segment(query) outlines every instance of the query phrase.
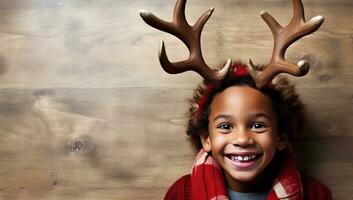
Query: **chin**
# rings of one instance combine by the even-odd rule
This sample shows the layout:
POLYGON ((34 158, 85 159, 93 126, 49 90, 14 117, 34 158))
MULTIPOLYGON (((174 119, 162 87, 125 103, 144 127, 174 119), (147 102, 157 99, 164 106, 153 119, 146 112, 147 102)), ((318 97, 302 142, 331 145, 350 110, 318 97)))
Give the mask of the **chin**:
POLYGON ((231 178, 240 182, 250 182, 256 178, 259 173, 253 172, 233 172, 229 174, 227 171, 228 174, 231 178))

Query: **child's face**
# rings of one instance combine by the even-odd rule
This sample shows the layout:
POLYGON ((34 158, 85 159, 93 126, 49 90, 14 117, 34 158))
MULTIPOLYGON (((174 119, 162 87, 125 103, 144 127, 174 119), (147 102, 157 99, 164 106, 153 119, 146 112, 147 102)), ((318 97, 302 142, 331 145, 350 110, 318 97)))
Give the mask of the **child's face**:
POLYGON ((214 158, 224 171, 226 180, 229 186, 234 189, 239 183, 246 182, 250 182, 258 179, 263 171, 273 158, 277 149, 281 149, 285 148, 286 142, 281 140, 277 131, 277 119, 271 103, 271 99, 257 90, 247 86, 231 86, 215 96, 211 104, 211 108, 209 118, 209 136, 206 138, 202 138, 203 146, 206 151, 211 151, 214 158))

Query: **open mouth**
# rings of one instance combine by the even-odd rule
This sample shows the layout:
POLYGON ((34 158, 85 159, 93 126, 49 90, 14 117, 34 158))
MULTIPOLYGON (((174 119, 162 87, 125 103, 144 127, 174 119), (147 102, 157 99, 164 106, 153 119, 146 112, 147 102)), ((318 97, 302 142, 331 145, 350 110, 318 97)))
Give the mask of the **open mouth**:
POLYGON ((229 164, 235 168, 241 170, 248 170, 256 166, 258 162, 258 161, 263 154, 264 153, 252 153, 248 152, 250 153, 228 154, 226 154, 225 157, 229 160, 229 164))
POLYGON ((257 154, 243 155, 229 154, 227 155, 226 155, 229 159, 235 162, 250 162, 257 159, 257 158, 261 156, 261 154, 257 154))

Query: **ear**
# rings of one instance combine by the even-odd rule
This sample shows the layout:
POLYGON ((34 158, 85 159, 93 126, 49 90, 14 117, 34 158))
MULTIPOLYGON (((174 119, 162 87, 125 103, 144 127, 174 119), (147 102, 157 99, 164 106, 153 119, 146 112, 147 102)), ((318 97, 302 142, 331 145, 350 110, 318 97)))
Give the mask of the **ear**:
POLYGON ((207 137, 206 134, 201 134, 200 137, 202 143, 203 149, 204 151, 209 152, 211 151, 211 143, 209 135, 207 137))
POLYGON ((280 133, 277 139, 277 144, 276 146, 277 150, 283 150, 287 147, 288 143, 288 139, 286 134, 280 133))

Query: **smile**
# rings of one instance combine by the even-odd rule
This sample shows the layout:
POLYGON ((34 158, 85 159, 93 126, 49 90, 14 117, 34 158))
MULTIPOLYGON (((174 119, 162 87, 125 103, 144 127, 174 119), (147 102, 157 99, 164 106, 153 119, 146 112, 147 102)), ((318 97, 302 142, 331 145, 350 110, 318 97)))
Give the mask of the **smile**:
POLYGON ((248 162, 254 160, 257 156, 258 155, 243 156, 237 155, 239 156, 229 156, 229 158, 233 161, 244 162, 248 162))
POLYGON ((249 169, 253 167, 257 164, 258 159, 262 156, 262 154, 258 154, 253 153, 249 154, 228 154, 224 156, 227 158, 229 164, 235 168, 243 170, 245 170, 249 169))

